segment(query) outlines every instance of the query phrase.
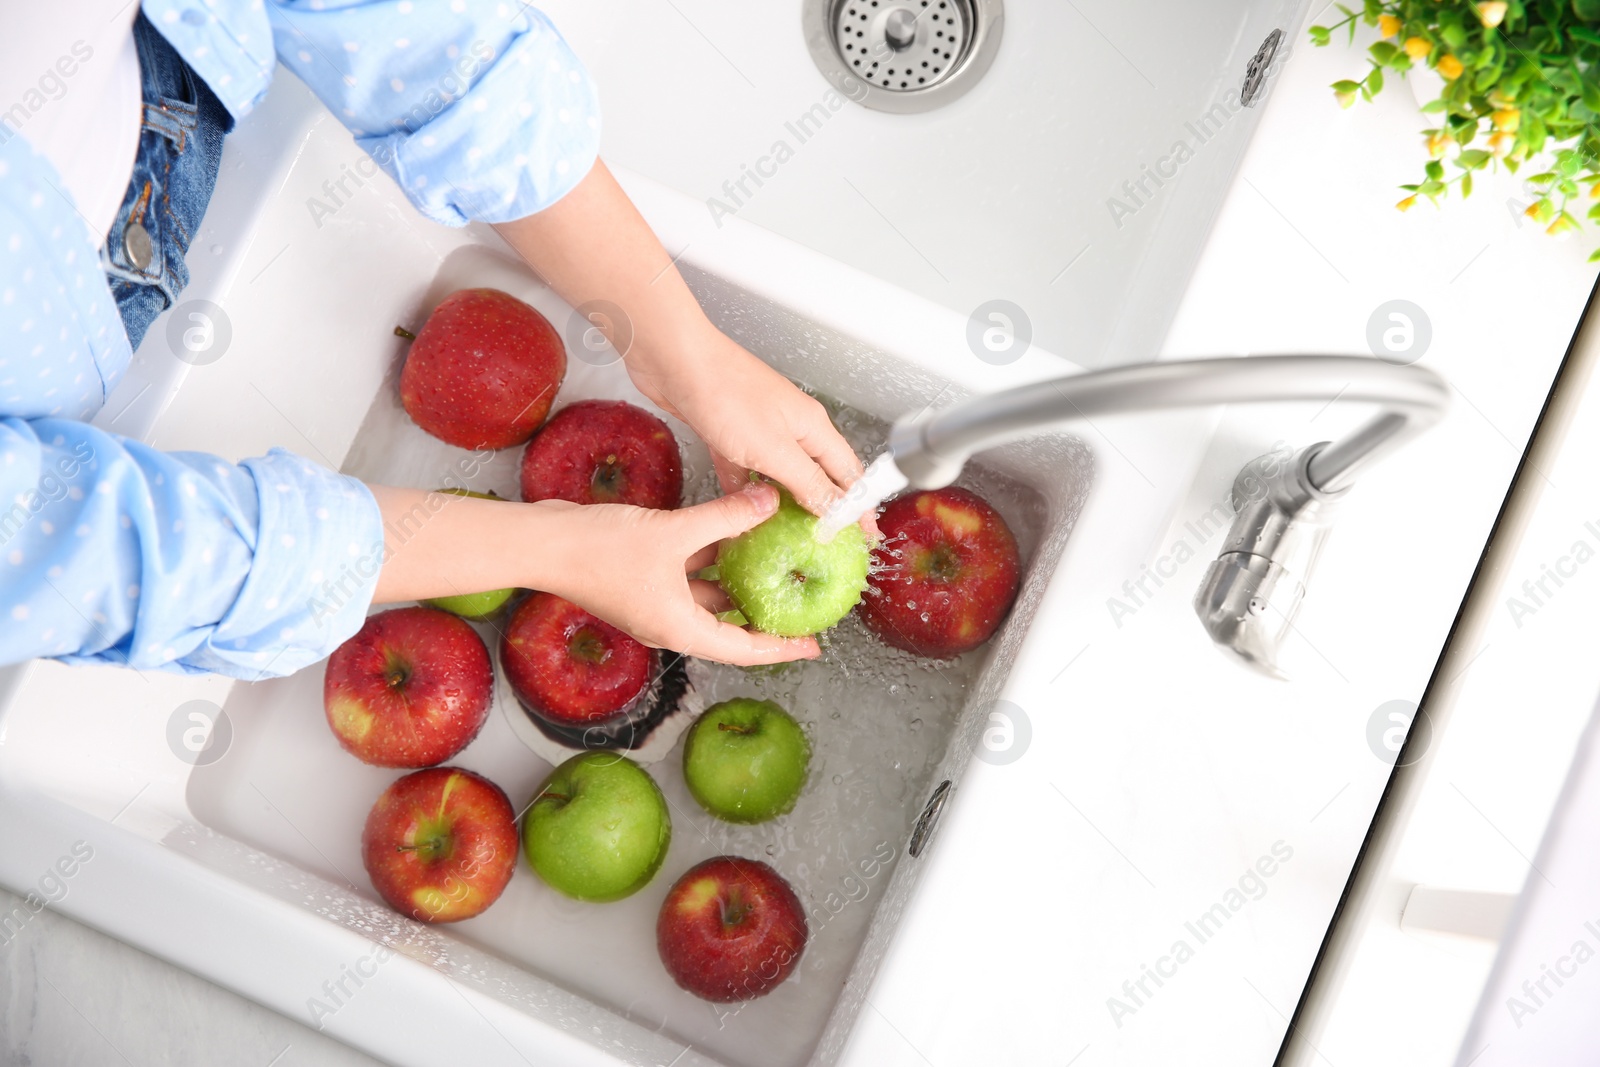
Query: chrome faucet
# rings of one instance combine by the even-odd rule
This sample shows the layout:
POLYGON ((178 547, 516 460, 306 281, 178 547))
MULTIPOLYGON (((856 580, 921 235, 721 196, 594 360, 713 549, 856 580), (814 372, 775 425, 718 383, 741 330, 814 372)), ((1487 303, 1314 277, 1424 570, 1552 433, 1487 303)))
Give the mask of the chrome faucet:
POLYGON ((1280 678, 1278 652, 1293 623, 1337 505, 1362 469, 1436 422, 1448 405, 1448 383, 1428 369, 1354 356, 1265 356, 1147 363, 1063 377, 979 397, 894 424, 887 451, 820 523, 818 536, 827 539, 899 487, 936 488, 952 483, 972 453, 1104 415, 1250 402, 1341 401, 1383 404, 1380 412, 1341 441, 1312 443, 1287 458, 1273 453, 1248 462, 1235 481, 1231 497, 1235 517, 1220 556, 1210 564, 1193 606, 1214 643, 1261 671, 1280 678))

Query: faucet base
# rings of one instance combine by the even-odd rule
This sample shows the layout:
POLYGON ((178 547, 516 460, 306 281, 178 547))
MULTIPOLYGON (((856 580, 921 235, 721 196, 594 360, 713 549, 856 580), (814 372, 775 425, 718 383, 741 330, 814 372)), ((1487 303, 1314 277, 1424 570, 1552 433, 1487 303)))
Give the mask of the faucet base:
POLYGON ((1323 441, 1293 454, 1274 452, 1250 461, 1235 479, 1231 498, 1236 514, 1221 555, 1210 564, 1193 606, 1214 643, 1263 673, 1281 679, 1287 677, 1278 665, 1278 654, 1304 598, 1305 587, 1329 531, 1332 512, 1343 491, 1331 493, 1315 488, 1309 468, 1327 444, 1323 441))

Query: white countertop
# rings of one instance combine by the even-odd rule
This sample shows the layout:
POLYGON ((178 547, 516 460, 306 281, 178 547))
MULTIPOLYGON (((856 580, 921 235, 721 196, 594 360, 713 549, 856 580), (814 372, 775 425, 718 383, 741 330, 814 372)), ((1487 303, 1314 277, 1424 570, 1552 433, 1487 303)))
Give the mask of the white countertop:
MULTIPOLYGON (((1197 470, 1195 493, 1175 509, 1151 489, 1150 506, 1166 509, 1168 533, 1152 543, 1068 548, 1076 597, 1048 596, 1029 639, 1033 650, 1006 690, 1032 721, 1031 747, 1014 763, 973 765, 941 827, 923 880, 853 1040, 852 1062, 891 1064, 1010 1062, 1268 1064, 1389 768, 1367 747, 1366 721, 1381 702, 1418 697, 1593 277, 1582 241, 1552 242, 1505 209, 1514 184, 1484 180, 1474 201, 1400 215, 1389 207, 1420 167, 1420 116, 1400 85, 1375 104, 1339 112, 1325 86, 1362 64, 1358 51, 1295 46, 1165 345, 1169 356, 1278 351, 1364 351, 1368 316, 1388 299, 1408 299, 1428 312, 1434 337, 1426 360, 1457 385, 1456 408, 1440 427, 1362 480, 1331 539, 1286 658, 1297 681, 1285 687, 1248 675, 1209 649, 1187 606, 1215 540, 1118 628, 1104 602, 1187 536, 1185 526, 1220 500, 1240 462, 1282 438, 1297 444, 1339 431, 1357 413, 1280 410, 1225 413, 1214 438, 1193 421, 1176 423, 1167 440, 1194 443, 1194 455, 1143 455, 1111 420, 1089 439, 1103 458, 1102 481, 1138 494, 1146 471, 1197 470), (1203 944, 1187 928, 1281 840, 1265 889, 1203 944), (1116 1024, 1107 1005, 1182 940, 1195 951, 1116 1024)), ((216 988, 50 915, 4 948, 5 1055, 74 1063, 88 1027, 114 1037, 127 1058, 173 1045, 173 1015, 192 1012, 173 1062, 353 1063, 371 1062, 216 988), (149 997, 137 1011, 121 998, 131 986, 149 997)), ((1482 848, 1490 888, 1520 884, 1515 862, 1482 848)), ((1510 832, 1530 855, 1540 822, 1536 802, 1510 832)), ((1350 1063, 1420 1063, 1391 1051, 1364 1048, 1350 1063)), ((1477 764, 1478 783, 1453 778, 1480 803, 1496 772, 1477 764)), ((1502 648, 1507 664, 1543 646, 1526 640, 1502 648)), ((1538 661, 1550 672, 1569 668, 1578 649, 1562 645, 1569 658, 1538 661)))
MULTIPOLYGON (((1204 552, 1119 630, 1101 606, 1046 600, 1034 636, 1057 651, 1014 676, 1009 694, 1033 719, 1033 747, 1016 764, 974 767, 917 897, 899 937, 856 1037, 860 1062, 891 1064, 1010 1062, 1267 1064, 1272 1061, 1389 769, 1367 744, 1368 720, 1383 702, 1418 699, 1595 275, 1583 241, 1553 241, 1506 210, 1517 185, 1504 177, 1482 182, 1473 201, 1401 214, 1391 207, 1421 166, 1421 118, 1403 84, 1373 105, 1340 112, 1325 86, 1363 64, 1359 50, 1299 48, 1284 71, 1164 348, 1167 355, 1365 350, 1368 317, 1387 300, 1406 299, 1426 309, 1434 336, 1426 360, 1455 384, 1455 408, 1443 424, 1365 477, 1348 501, 1309 592, 1288 657, 1296 683, 1278 687, 1237 670, 1204 645, 1187 605, 1209 552, 1204 552), (1295 852, 1221 934, 1200 945, 1188 927, 1280 840, 1295 852), (1121 988, 1186 940, 1195 954, 1138 1003, 1121 988), (1112 1019, 1110 997, 1137 1008, 1112 1019)), ((1172 516, 1171 533, 1157 544, 1134 546, 1124 571, 1104 577, 1108 593, 1181 541, 1185 524, 1222 497, 1239 461, 1281 435, 1296 444, 1334 433, 1348 415, 1234 410, 1201 468, 1195 496, 1172 516)), ((1433 1062, 1449 1062, 1460 1031, 1394 1041, 1370 1011, 1341 1014, 1340 1038, 1356 1053, 1333 1062, 1416 1064, 1412 1049, 1431 1041, 1433 1062)), ((1473 775, 1488 804, 1514 788, 1486 759, 1473 775)), ((1383 1004, 1409 1004, 1407 973, 1390 967, 1383 1004)), ((1571 738, 1557 731, 1552 749, 1555 789, 1571 738)), ((1497 884, 1519 884, 1520 870, 1499 851, 1497 884)), ((1547 666, 1571 674, 1582 657, 1547 666)))

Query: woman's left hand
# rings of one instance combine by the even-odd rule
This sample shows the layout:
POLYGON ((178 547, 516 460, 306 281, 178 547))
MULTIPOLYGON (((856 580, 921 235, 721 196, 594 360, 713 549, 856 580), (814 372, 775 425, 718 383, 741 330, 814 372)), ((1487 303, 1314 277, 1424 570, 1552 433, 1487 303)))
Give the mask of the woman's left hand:
POLYGON ((864 472, 861 462, 831 421, 823 405, 708 323, 706 335, 691 355, 660 361, 640 352, 629 357, 628 366, 633 381, 652 401, 689 424, 710 446, 724 492, 737 492, 753 469, 786 487, 803 507, 819 516, 864 472))

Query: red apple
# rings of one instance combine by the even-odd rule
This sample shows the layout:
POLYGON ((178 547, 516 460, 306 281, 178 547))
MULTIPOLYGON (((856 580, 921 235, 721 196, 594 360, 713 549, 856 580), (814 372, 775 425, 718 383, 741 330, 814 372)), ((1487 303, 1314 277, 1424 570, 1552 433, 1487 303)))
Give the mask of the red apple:
POLYGON ((959 487, 908 493, 890 501, 877 522, 885 540, 874 551, 868 591, 858 610, 865 625, 885 643, 925 657, 950 658, 975 648, 991 637, 1009 610, 1019 587, 1020 561, 1015 539, 999 514, 979 496, 959 487))
POLYGON ((797 965, 808 938, 807 924, 799 899, 786 881, 766 863, 724 855, 703 862, 690 869, 669 890, 657 920, 658 951, 666 969, 680 987, 710 1002, 746 1001, 766 994, 787 978, 797 965))
POLYGON ((460 768, 440 767, 410 773, 388 786, 368 814, 362 837, 363 864, 378 894, 400 913, 424 922, 454 922, 478 915, 499 897, 513 874, 519 846, 514 812, 506 795, 495 783, 460 768))
POLYGON ((556 413, 528 445, 521 463, 521 488, 524 501, 559 499, 584 504, 615 502, 665 510, 679 507, 683 486, 682 465, 677 441, 666 424, 646 411, 622 401, 590 400, 573 404, 556 413))
POLYGON ((437 306, 413 342, 401 374, 400 385, 403 408, 423 430, 450 444, 469 449, 499 449, 521 444, 530 437, 546 418, 565 374, 567 353, 558 332, 537 310, 504 292, 492 289, 470 289, 453 292, 437 306))
POLYGON ((607 720, 628 710, 648 689, 655 669, 655 656, 650 648, 574 604, 552 594, 535 591, 517 607, 502 633, 501 660, 508 681, 524 706, 558 724, 583 726, 607 720))
POLYGON ((364 762, 383 767, 414 768, 431 766, 452 758, 474 738, 487 718, 493 687, 493 667, 483 641, 470 625, 451 613, 427 607, 407 607, 371 615, 358 633, 337 648, 327 661, 324 688, 325 710, 329 724, 342 746, 364 762))

